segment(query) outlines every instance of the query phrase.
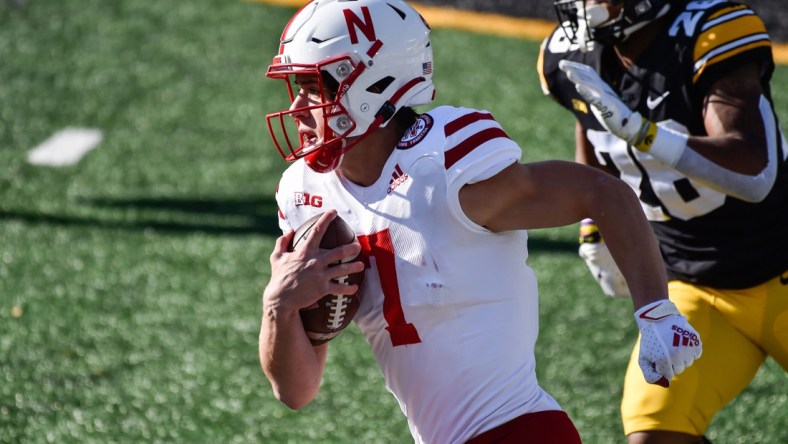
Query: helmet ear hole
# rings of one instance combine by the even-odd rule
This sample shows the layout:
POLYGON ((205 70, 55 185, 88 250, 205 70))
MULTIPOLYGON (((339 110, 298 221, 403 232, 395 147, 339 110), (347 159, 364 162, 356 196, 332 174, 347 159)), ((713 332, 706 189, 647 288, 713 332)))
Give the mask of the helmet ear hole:
POLYGON ((368 87, 365 91, 376 94, 380 94, 395 80, 394 77, 386 76, 368 87))

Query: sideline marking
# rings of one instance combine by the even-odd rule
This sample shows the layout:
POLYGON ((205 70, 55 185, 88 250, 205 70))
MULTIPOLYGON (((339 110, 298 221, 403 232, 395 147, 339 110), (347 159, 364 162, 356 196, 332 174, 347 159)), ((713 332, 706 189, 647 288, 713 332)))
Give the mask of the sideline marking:
POLYGON ((27 160, 30 164, 42 166, 52 166, 57 167, 74 165, 80 161, 88 152, 97 147, 104 137, 102 133, 99 129, 83 128, 66 128, 57 132, 36 147, 29 151, 27 160))
MULTIPOLYGON (((517 18, 499 14, 477 12, 454 9, 456 8, 428 6, 413 2, 409 3, 422 15, 432 28, 448 28, 509 37, 516 37, 542 41, 556 26, 556 22, 538 19, 517 18)), ((788 64, 788 44, 772 42, 772 51, 775 64, 788 64)), ((246 0, 247 2, 299 8, 306 4, 307 0, 246 0)))

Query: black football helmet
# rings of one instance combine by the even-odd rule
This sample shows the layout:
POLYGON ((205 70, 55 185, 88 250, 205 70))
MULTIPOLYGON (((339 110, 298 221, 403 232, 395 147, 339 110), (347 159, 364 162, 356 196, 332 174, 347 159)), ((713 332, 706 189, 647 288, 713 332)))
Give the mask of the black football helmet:
POLYGON ((667 13, 670 6, 671 0, 608 0, 604 2, 613 5, 623 5, 622 12, 616 17, 608 17, 606 7, 597 2, 590 2, 586 0, 554 0, 554 5, 560 23, 568 37, 573 43, 578 43, 582 49, 590 49, 595 41, 606 43, 615 43, 623 40, 633 32, 667 13))

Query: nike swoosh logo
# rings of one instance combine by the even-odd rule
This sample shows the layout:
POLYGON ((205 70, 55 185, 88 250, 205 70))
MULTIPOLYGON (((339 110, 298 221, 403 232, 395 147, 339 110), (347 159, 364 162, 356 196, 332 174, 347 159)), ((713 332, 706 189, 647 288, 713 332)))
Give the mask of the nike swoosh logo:
POLYGON ((664 315, 659 317, 654 317, 648 316, 649 313, 657 308, 661 307, 659 306, 655 306, 644 312, 639 315, 640 318, 643 319, 654 321, 666 318, 670 316, 671 314, 664 315))
POLYGON ((647 97, 647 101, 646 106, 647 104, 648 109, 652 110, 654 109, 661 104, 666 97, 670 94, 670 91, 666 91, 666 92, 659 96, 655 98, 647 97))

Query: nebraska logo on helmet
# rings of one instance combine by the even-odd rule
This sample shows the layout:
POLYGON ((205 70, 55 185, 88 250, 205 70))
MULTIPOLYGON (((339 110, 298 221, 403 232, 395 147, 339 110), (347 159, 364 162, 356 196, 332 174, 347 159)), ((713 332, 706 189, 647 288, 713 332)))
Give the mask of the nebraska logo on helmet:
POLYGON ((358 37, 356 32, 356 28, 361 31, 368 41, 373 42, 377 40, 375 33, 374 25, 368 7, 362 6, 361 8, 364 18, 363 22, 351 9, 344 9, 343 12, 347 25, 351 42, 353 44, 359 43, 358 37))

